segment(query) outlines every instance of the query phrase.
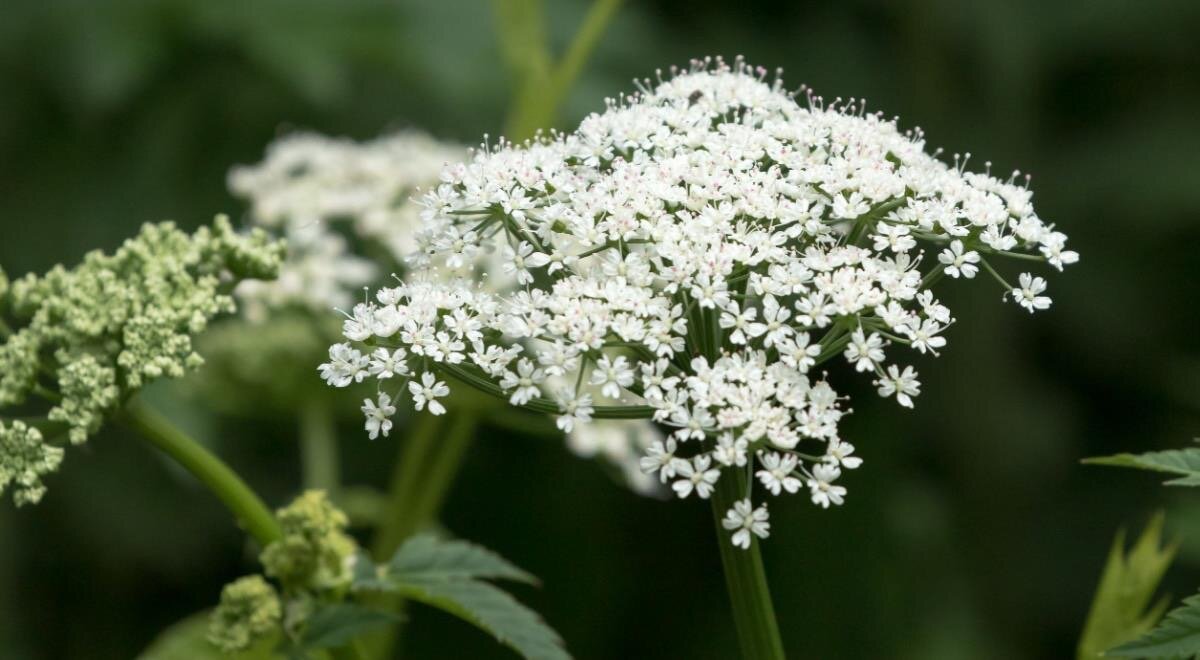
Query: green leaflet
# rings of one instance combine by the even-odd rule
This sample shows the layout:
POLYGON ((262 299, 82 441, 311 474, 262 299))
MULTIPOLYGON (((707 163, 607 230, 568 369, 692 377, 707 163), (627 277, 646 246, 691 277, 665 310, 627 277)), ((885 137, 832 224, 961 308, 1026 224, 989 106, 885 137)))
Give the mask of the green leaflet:
POLYGON ((1183 449, 1150 452, 1138 455, 1125 453, 1105 457, 1086 459, 1082 462, 1086 464, 1136 468, 1179 475, 1179 478, 1164 482, 1168 485, 1189 486, 1200 486, 1200 446, 1183 449))
POLYGON ((475 544, 458 540, 441 540, 431 534, 422 534, 409 539, 397 551, 388 564, 388 573, 394 577, 410 577, 425 580, 501 579, 538 584, 537 578, 493 552, 475 544))
POLYGON ((563 647, 561 638, 533 611, 526 607, 502 590, 488 583, 474 580, 450 580, 410 578, 398 578, 397 592, 405 597, 442 610, 471 623, 495 636, 500 643, 510 647, 529 660, 568 660, 570 656, 563 647))
POLYGON ((481 580, 486 579, 506 579, 536 584, 536 578, 489 550, 467 542, 442 540, 430 535, 419 535, 405 542, 386 565, 374 566, 365 555, 359 555, 355 567, 354 589, 365 591, 386 591, 440 609, 464 620, 491 634, 501 643, 532 660, 565 660, 570 658, 559 635, 534 612, 497 587, 481 580))
POLYGON ((280 649, 291 656, 308 657, 310 651, 322 649, 332 649, 345 646, 360 636, 385 626, 393 624, 401 619, 398 615, 351 603, 319 604, 309 616, 300 639, 293 645, 284 645, 280 649))
POLYGON ((1118 531, 1112 546, 1077 649, 1077 657, 1081 660, 1101 657, 1104 650, 1133 639, 1149 630, 1161 617, 1169 602, 1167 597, 1150 606, 1153 596, 1176 552, 1178 546, 1161 547, 1164 515, 1158 512, 1149 522, 1129 552, 1125 554, 1125 530, 1118 531))
POLYGON ((1200 653, 1200 593, 1185 599, 1183 605, 1168 613, 1165 619, 1154 629, 1133 641, 1124 644, 1106 652, 1106 656, 1133 658, 1190 658, 1200 653))

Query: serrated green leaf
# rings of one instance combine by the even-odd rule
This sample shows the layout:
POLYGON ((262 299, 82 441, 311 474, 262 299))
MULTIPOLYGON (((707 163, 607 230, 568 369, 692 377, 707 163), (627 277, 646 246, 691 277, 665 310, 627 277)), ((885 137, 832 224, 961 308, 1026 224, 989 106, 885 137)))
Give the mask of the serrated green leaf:
POLYGON ((534 584, 538 583, 537 578, 486 548, 462 540, 443 540, 427 533, 408 539, 394 554, 387 567, 389 574, 426 580, 473 579, 505 579, 534 584))
POLYGON ((363 634, 398 622, 401 618, 394 613, 386 612, 351 603, 337 603, 318 606, 309 617, 300 639, 296 646, 299 650, 329 649, 344 646, 363 634))
POLYGON ((210 611, 204 610, 179 621, 162 631, 148 647, 138 656, 139 660, 271 660, 278 657, 271 652, 275 639, 265 639, 247 651, 229 654, 225 654, 207 640, 210 611))
POLYGON ((405 541, 386 566, 376 566, 364 555, 359 556, 355 564, 354 589, 362 591, 386 591, 443 610, 480 628, 525 657, 537 660, 558 660, 569 659, 560 636, 533 611, 502 590, 480 579, 507 579, 537 584, 536 578, 493 552, 477 545, 457 540, 443 540, 431 535, 420 535, 405 541))
POLYGON ((1166 485, 1193 486, 1200 486, 1200 447, 1160 451, 1134 455, 1126 453, 1105 457, 1085 459, 1084 464, 1128 467, 1180 475, 1180 478, 1167 481, 1166 485))
POLYGON ((1077 649, 1077 657, 1081 660, 1100 657, 1104 650, 1133 639, 1149 630, 1161 618, 1169 599, 1163 598, 1151 607, 1150 602, 1177 549, 1177 544, 1161 548, 1164 515, 1160 513, 1153 517, 1129 552, 1125 554, 1125 530, 1118 531, 1112 546, 1077 649))
POLYGON ((1128 642, 1106 652, 1105 656, 1132 658, 1189 658, 1200 654, 1200 593, 1184 600, 1183 605, 1168 613, 1165 618, 1157 627, 1133 641, 1128 642))
POLYGON ((407 598, 442 610, 473 624, 494 636, 501 643, 513 649, 529 660, 569 660, 570 656, 564 648, 562 638, 533 611, 520 603, 507 593, 491 584, 473 580, 451 579, 428 579, 399 576, 393 576, 399 593, 407 598))

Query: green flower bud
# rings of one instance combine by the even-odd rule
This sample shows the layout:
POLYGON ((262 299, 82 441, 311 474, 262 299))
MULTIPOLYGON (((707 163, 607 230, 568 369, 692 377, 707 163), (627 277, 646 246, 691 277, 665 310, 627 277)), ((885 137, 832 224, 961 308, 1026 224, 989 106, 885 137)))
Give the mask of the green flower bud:
POLYGON ((45 444, 40 431, 19 421, 15 421, 7 427, 0 421, 0 496, 8 486, 13 486, 13 499, 18 506, 37 503, 46 492, 41 477, 57 470, 63 459, 64 449, 45 444))
POLYGON ((330 503, 324 491, 315 490, 304 493, 288 506, 278 510, 277 515, 284 537, 264 549, 260 558, 267 575, 277 578, 287 586, 320 589, 336 588, 345 584, 351 579, 351 562, 356 551, 356 544, 344 531, 348 524, 348 517, 330 503))
POLYGON ((219 217, 213 226, 189 235, 168 222, 144 225, 138 235, 110 254, 93 250, 72 270, 58 265, 40 277, 30 274, 11 282, 0 273, 0 309, 16 321, 16 330, 0 335, 0 408, 36 400, 47 406, 48 420, 64 425, 71 443, 84 442, 121 403, 153 380, 166 377, 177 378, 198 367, 203 361, 193 348, 193 335, 204 330, 215 316, 235 310, 229 291, 245 276, 273 277, 282 259, 283 247, 259 232, 246 236, 236 234, 226 218, 219 217))
POLYGON ((222 592, 219 604, 212 613, 209 624, 208 640, 227 654, 246 650, 255 642, 277 630, 281 620, 282 610, 279 597, 272 585, 257 574, 241 578, 225 586, 222 592))

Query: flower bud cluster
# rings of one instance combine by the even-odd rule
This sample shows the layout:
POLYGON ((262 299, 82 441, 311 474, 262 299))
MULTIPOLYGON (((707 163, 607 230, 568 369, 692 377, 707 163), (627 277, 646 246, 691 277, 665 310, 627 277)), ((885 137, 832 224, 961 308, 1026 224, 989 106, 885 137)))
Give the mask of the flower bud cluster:
POLYGON ((208 639, 225 652, 244 651, 258 641, 273 635, 295 636, 307 623, 309 616, 319 603, 340 603, 348 593, 359 548, 346 532, 348 517, 330 502, 324 491, 312 490, 303 493, 291 503, 275 512, 281 528, 281 538, 267 545, 259 556, 265 575, 278 581, 278 590, 262 575, 252 575, 240 578, 224 588, 219 605, 210 617, 208 639))
MULTIPOLYGON (((8 427, 6 441, 0 444, 0 474, 16 474, 18 503, 37 501, 44 490, 27 475, 51 472, 61 461, 60 440, 79 445, 99 429, 105 419, 140 388, 157 378, 182 376, 202 363, 191 342, 214 316, 234 309, 229 289, 244 278, 271 277, 281 262, 283 248, 260 231, 247 236, 235 233, 226 218, 218 217, 213 225, 188 235, 169 223, 149 224, 112 254, 90 252, 76 268, 57 266, 41 277, 31 274, 12 281, 0 276, 0 409, 45 407, 45 417, 18 432, 16 423, 8 427), (31 462, 30 452, 44 457, 31 462)), ((7 482, 0 478, 0 493, 7 482)))

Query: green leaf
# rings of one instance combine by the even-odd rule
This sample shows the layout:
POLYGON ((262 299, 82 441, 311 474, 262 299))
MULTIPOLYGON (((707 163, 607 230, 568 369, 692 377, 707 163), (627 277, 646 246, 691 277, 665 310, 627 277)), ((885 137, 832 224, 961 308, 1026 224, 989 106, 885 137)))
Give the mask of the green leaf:
POLYGON ((570 658, 559 635, 534 612, 497 587, 481 579, 505 579, 537 584, 536 578, 489 550, 464 541, 439 539, 431 535, 420 535, 407 540, 385 566, 376 566, 363 554, 356 559, 353 588, 362 591, 384 591, 443 610, 482 629, 526 658, 537 660, 562 660, 570 658))
POLYGON ((270 660, 278 657, 271 652, 275 639, 265 639, 247 651, 230 654, 223 653, 207 640, 210 612, 206 610, 189 616, 163 630, 147 648, 138 656, 139 660, 270 660))
POLYGON ((1134 658, 1190 658, 1200 653, 1200 593, 1185 599, 1182 606, 1170 612, 1159 626, 1135 640, 1124 644, 1106 652, 1107 656, 1134 658))
POLYGON ((319 605, 309 617, 301 638, 296 646, 302 650, 312 650, 343 647, 358 637, 373 630, 393 624, 401 620, 398 615, 350 603, 338 603, 334 604, 319 605))
POLYGON ((1138 455, 1125 453, 1112 456, 1086 459, 1082 462, 1086 464, 1128 467, 1180 475, 1180 478, 1167 481, 1165 485, 1200 486, 1200 446, 1185 449, 1150 452, 1138 455))
POLYGON ((395 576, 398 592, 405 597, 442 610, 473 624, 496 637, 499 642, 511 648, 529 660, 569 660, 570 656, 563 647, 563 640, 535 612, 526 607, 502 590, 488 583, 472 580, 425 579, 418 577, 395 576))
POLYGON ((505 579, 534 584, 538 583, 537 578, 486 548, 462 540, 442 540, 432 535, 422 534, 409 539, 397 551, 389 562, 387 571, 392 575, 426 580, 475 579, 505 579))
POLYGON ((1153 517, 1129 552, 1125 554, 1125 530, 1118 531, 1112 546, 1077 649, 1077 657, 1081 660, 1100 657, 1104 650, 1136 638, 1150 629, 1161 617, 1169 602, 1165 597, 1150 607, 1151 600, 1177 550, 1177 545, 1161 547, 1164 515, 1160 512, 1153 517))

